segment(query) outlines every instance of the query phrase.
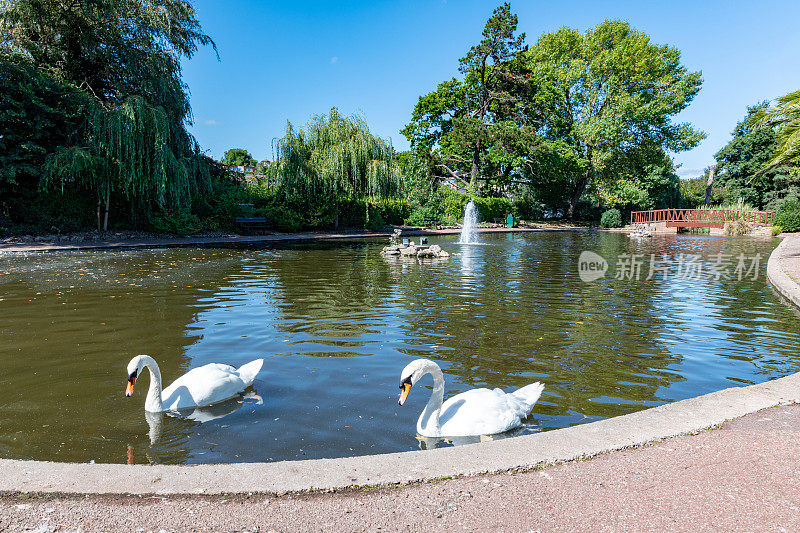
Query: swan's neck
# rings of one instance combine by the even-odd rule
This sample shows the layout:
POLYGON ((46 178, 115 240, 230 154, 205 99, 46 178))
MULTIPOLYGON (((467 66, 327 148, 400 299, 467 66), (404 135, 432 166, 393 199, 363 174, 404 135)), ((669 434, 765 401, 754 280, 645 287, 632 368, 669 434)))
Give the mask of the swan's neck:
POLYGON ((418 419, 417 428, 418 433, 426 436, 439 433, 440 427, 439 418, 443 401, 444 389, 444 378, 441 369, 435 364, 426 367, 424 374, 431 374, 433 378, 434 384, 431 396, 429 400, 418 419))
POLYGON ((151 412, 163 412, 162 395, 162 381, 159 367, 155 360, 150 357, 143 357, 143 366, 148 368, 150 371, 150 384, 145 403, 145 410, 151 412))

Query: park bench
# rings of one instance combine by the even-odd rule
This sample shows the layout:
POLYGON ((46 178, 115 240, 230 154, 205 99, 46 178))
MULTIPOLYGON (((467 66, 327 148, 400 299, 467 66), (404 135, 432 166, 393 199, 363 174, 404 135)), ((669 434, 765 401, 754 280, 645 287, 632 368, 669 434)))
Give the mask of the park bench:
POLYGON ((265 230, 267 226, 265 217, 236 217, 235 220, 236 224, 240 227, 242 231, 249 232, 259 230, 265 230))
POLYGON ((436 216, 424 216, 423 219, 423 223, 425 227, 433 227, 434 229, 438 228, 439 224, 439 218, 436 216))

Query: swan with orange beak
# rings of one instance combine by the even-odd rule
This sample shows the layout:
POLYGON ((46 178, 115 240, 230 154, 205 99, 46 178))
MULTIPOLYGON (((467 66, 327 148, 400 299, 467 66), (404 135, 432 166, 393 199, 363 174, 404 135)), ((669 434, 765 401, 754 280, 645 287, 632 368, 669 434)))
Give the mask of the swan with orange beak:
POLYGON ((417 433, 424 437, 454 437, 498 434, 522 425, 522 419, 528 416, 543 391, 544 385, 538 382, 523 387, 508 394, 498 388, 492 390, 484 388, 468 390, 443 401, 444 389, 444 379, 440 367, 433 361, 426 359, 417 359, 406 366, 401 373, 399 405, 404 405, 414 384, 418 383, 426 374, 431 374, 433 379, 433 391, 417 422, 417 433))
POLYGON ((152 357, 145 355, 138 355, 130 361, 127 368, 128 378, 125 394, 132 397, 137 378, 145 367, 151 372, 150 384, 145 403, 145 410, 149 412, 159 412, 212 405, 234 397, 252 385, 263 364, 263 359, 256 359, 238 368, 220 363, 211 363, 193 369, 178 378, 162 391, 161 373, 157 363, 152 357))

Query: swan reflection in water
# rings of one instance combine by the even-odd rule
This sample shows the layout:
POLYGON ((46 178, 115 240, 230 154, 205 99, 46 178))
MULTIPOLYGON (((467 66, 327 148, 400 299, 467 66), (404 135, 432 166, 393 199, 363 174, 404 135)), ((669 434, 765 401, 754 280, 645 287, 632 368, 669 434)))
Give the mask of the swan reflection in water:
MULTIPOLYGON (((244 405, 263 405, 263 398, 254 391, 249 391, 232 398, 209 406, 159 412, 145 411, 145 418, 149 427, 148 435, 150 439, 150 445, 145 454, 149 463, 154 464, 158 462, 151 454, 152 448, 160 441, 163 431, 165 414, 170 417, 192 420, 201 424, 222 418, 236 412, 244 405)), ((129 445, 128 450, 128 464, 134 464, 133 449, 129 445)))
POLYGON ((425 437, 418 435, 416 437, 420 450, 431 450, 439 447, 456 446, 479 443, 488 441, 499 440, 528 434, 532 428, 523 426, 498 434, 452 437, 425 437))

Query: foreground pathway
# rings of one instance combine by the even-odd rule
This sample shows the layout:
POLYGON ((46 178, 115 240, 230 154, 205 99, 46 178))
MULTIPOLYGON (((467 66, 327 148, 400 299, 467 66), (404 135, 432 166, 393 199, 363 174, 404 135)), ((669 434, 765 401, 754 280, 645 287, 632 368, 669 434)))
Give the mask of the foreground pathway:
POLYGON ((454 479, 402 488, 305 495, 205 497, 197 496, 141 497, 98 496, 32 499, 15 495, 0 496, 0 530, 80 531, 338 531, 432 531, 443 527, 449 530, 537 531, 799 531, 800 521, 800 404, 764 410, 725 424, 721 428, 668 439, 657 444, 550 467, 533 472, 454 479))

